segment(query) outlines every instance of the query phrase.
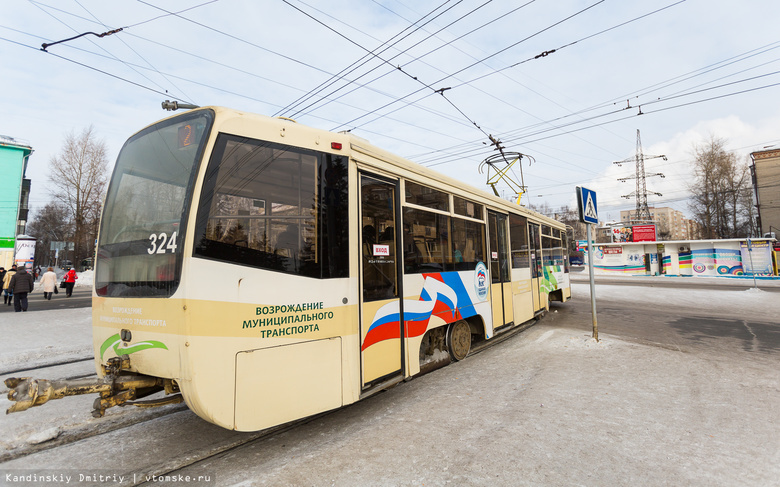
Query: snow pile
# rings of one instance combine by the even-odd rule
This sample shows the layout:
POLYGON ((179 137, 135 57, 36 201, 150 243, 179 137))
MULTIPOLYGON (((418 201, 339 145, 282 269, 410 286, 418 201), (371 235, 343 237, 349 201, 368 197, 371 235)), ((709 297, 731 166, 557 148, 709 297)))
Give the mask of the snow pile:
MULTIPOLYGON (((89 270, 79 273, 77 271, 77 279, 74 287, 83 288, 92 288, 94 281, 94 270, 89 270)), ((39 278, 35 283, 35 291, 42 292, 43 287, 39 278)), ((63 277, 59 275, 57 282, 58 287, 63 280, 63 277)))
POLYGON ((75 287, 87 287, 92 288, 94 281, 94 270, 89 270, 79 273, 77 273, 78 279, 77 279, 75 287))

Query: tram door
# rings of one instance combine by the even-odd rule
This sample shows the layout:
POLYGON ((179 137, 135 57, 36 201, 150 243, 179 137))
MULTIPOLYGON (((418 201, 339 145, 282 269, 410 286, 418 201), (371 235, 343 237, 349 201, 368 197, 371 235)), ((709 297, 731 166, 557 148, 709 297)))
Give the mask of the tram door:
POLYGON ((361 372, 363 389, 402 373, 403 335, 402 304, 399 282, 400 263, 397 254, 398 245, 397 228, 397 204, 398 181, 388 181, 361 173, 360 177, 361 267, 361 372))
POLYGON ((541 227, 537 224, 529 223, 530 259, 532 283, 531 283, 533 299, 533 308, 536 312, 546 304, 541 302, 540 286, 540 281, 543 276, 542 266, 541 243, 541 227))
POLYGON ((490 247, 492 309, 494 322, 493 327, 497 328, 509 323, 513 322, 513 298, 511 284, 507 232, 507 215, 497 213, 492 211, 488 211, 489 242, 490 247))

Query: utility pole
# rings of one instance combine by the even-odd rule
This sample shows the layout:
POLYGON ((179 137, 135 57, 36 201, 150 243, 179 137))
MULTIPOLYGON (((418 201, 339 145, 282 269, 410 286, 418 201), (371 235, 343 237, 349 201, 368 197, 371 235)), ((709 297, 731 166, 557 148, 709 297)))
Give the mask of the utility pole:
MULTIPOLYGON (((644 161, 648 159, 660 158, 667 160, 666 155, 647 156, 643 154, 641 143, 640 131, 637 128, 637 133, 636 152, 634 156, 623 160, 614 162, 614 164, 620 165, 631 162, 635 162, 636 166, 636 175, 617 179, 623 183, 630 179, 636 179, 636 191, 630 194, 621 196, 630 200, 631 196, 636 196, 636 212, 634 220, 641 222, 647 222, 651 221, 647 200, 646 177, 659 176, 663 178, 666 177, 661 173, 656 173, 648 175, 645 172, 644 161)), ((650 192, 658 196, 662 196, 662 194, 657 192, 650 192)))

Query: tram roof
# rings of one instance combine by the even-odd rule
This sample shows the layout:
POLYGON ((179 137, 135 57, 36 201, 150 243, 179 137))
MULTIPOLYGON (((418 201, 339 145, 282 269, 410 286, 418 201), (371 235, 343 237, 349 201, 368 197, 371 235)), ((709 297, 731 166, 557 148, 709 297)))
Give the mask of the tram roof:
MULTIPOLYGON (((563 227, 563 223, 525 207, 510 202, 459 180, 423 166, 379 147, 363 138, 349 132, 333 132, 308 126, 282 117, 273 117, 220 106, 204 106, 195 110, 212 110, 221 118, 240 117, 244 122, 266 124, 271 121, 284 123, 283 128, 285 134, 280 136, 280 143, 293 144, 303 137, 310 142, 304 146, 313 145, 310 141, 323 139, 327 136, 329 141, 348 145, 348 151, 331 151, 335 153, 345 153, 349 151, 355 159, 355 153, 367 156, 393 166, 405 177, 417 175, 451 189, 456 189, 463 195, 495 209, 502 209, 506 211, 519 211, 552 226, 563 227)), ((175 114, 162 120, 179 115, 175 114)), ((316 150, 323 150, 321 146, 316 150)))

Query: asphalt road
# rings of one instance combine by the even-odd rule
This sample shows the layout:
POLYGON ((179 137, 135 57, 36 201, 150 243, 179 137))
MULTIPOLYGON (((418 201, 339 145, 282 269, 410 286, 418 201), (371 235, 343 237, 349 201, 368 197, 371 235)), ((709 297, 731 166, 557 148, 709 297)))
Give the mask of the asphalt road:
MULTIPOLYGON (((780 292, 780 287, 766 285, 766 281, 759 279, 755 281, 747 278, 715 278, 711 279, 692 277, 654 277, 649 281, 641 276, 634 278, 627 276, 596 275, 595 280, 596 284, 603 284, 642 287, 676 288, 697 289, 707 290, 711 289, 741 291, 755 286, 764 291, 776 293, 780 292)), ((583 267, 573 266, 571 270, 572 282, 589 282, 589 277, 583 267)))
MULTIPOLYGON (((662 302, 656 303, 641 302, 629 307, 624 302, 612 301, 607 297, 599 296, 598 285, 606 283, 597 279, 597 319, 599 333, 606 333, 625 340, 677 350, 694 350, 706 353, 728 352, 741 353, 756 353, 766 356, 777 355, 780 350, 780 319, 770 313, 763 313, 759 310, 744 310, 736 309, 731 313, 716 315, 706 309, 705 303, 697 310, 679 308, 662 302)), ((580 288, 583 296, 563 304, 555 302, 551 303, 551 313, 544 319, 550 324, 592 332, 593 324, 587 282, 575 281, 575 285, 580 288)), ((678 287, 682 293, 693 288, 688 281, 676 285, 672 282, 643 284, 647 287, 678 287)), ((617 279, 619 285, 627 285, 641 293, 641 288, 635 288, 624 279, 617 279)), ((777 291, 778 288, 766 288, 765 291, 777 291)), ((727 287, 718 289, 722 291, 732 290, 727 287)), ((737 290, 746 290, 744 285, 737 290)), ((712 297, 717 300, 717 293, 712 297)))
MULTIPOLYGON (((55 294, 51 300, 45 300, 43 296, 43 292, 36 289, 36 291, 28 294, 28 313, 43 310, 50 310, 76 308, 90 307, 92 300, 92 288, 82 287, 80 288, 75 288, 71 297, 67 299, 64 289, 59 289, 59 294, 55 294)), ((14 312, 14 308, 13 304, 7 305, 0 303, 0 313, 14 312)))

